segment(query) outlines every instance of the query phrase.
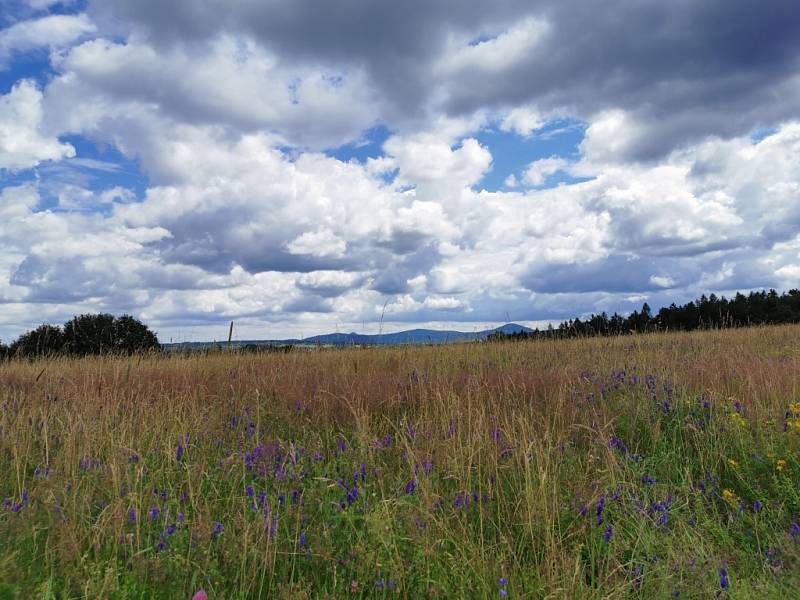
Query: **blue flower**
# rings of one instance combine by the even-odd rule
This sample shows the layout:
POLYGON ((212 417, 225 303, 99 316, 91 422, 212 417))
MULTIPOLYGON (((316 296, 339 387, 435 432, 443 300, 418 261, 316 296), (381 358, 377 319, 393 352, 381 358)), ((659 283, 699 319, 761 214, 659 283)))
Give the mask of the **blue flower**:
POLYGON ((184 453, 184 450, 183 446, 179 444, 177 447, 176 456, 176 461, 181 461, 182 458, 184 453))
POLYGON ((720 584, 722 590, 729 588, 729 582, 727 570, 722 566, 719 570, 720 584))
POLYGON ((417 484, 416 479, 412 479, 406 484, 405 489, 405 491, 407 495, 409 495, 413 494, 416 490, 417 484))
POLYGON ((218 537, 222 534, 224 527, 222 523, 221 522, 217 522, 215 526, 214 533, 214 537, 218 537))
POLYGON ((613 525, 609 523, 603 535, 603 540, 604 538, 605 543, 609 543, 613 535, 613 525))

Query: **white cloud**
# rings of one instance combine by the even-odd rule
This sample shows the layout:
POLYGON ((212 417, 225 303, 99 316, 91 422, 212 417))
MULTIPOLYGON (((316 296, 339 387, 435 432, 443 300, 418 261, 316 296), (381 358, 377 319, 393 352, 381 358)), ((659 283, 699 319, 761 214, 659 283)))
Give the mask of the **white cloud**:
POLYGON ((548 177, 567 168, 569 164, 567 160, 556 156, 549 157, 532 162, 526 169, 523 176, 523 180, 527 185, 538 186, 543 185, 548 177))
POLYGON ((157 112, 160 117, 190 124, 223 126, 237 133, 271 131, 285 144, 322 148, 337 145, 358 139, 362 131, 377 119, 377 107, 363 73, 356 67, 338 70, 313 67, 294 69, 284 65, 277 57, 245 38, 222 35, 206 45, 158 49, 142 41, 114 42, 103 39, 89 40, 58 59, 56 65, 63 74, 49 88, 49 105, 53 120, 61 129, 88 133, 101 121, 126 121, 133 115, 157 112))
POLYGON ((523 58, 528 57, 531 51, 538 45, 549 30, 546 22, 535 18, 527 18, 490 39, 471 44, 466 40, 456 37, 450 41, 450 46, 435 68, 438 73, 449 74, 466 71, 478 74, 482 72, 500 72, 511 68, 523 58))
MULTIPOLYGON (((18 22, 5 29, 0 30, 0 70, 4 67, 11 56, 15 52, 26 52, 39 48, 62 48, 96 31, 96 27, 84 13, 77 15, 51 15, 32 20, 18 22)), ((45 8, 45 6, 35 8, 45 8)))
POLYGON ((500 130, 508 132, 514 132, 524 137, 528 137, 533 134, 536 130, 540 129, 546 124, 546 120, 535 108, 528 106, 513 107, 503 118, 500 125, 500 130))
POLYGON ((339 238, 329 229, 322 228, 312 232, 306 232, 300 235, 287 245, 288 250, 294 254, 307 254, 317 257, 328 257, 341 258, 345 253, 347 246, 345 240, 339 238))
POLYGON ((57 138, 46 136, 42 130, 42 94, 32 82, 25 80, 15 85, 9 93, 0 97, 0 169, 7 169, 13 171, 34 167, 42 161, 53 160, 74 156, 75 150, 71 145, 60 143, 57 138))
MULTIPOLYGON (((561 37, 574 23, 559 3, 536 14, 503 4, 489 20, 484 9, 465 4, 463 17, 452 21, 439 3, 430 3, 426 20, 400 6, 382 39, 340 33, 358 24, 346 7, 313 6, 331 36, 296 35, 310 18, 305 2, 235 4, 209 21, 205 10, 182 3, 112 0, 90 4, 91 15, 23 21, 1 32, 0 55, 49 47, 54 74, 42 91, 23 81, 0 99, 0 168, 17 171, 74 156, 76 150, 58 136, 81 134, 97 144, 103 158, 83 156, 38 169, 34 183, 3 189, 0 207, 0 298, 8 309, 0 334, 32 322, 89 309, 132 310, 168 330, 197 326, 204 338, 220 318, 233 319, 252 330, 317 333, 330 326, 379 319, 385 302, 394 322, 487 321, 561 318, 593 310, 623 310, 632 303, 681 300, 703 291, 792 284, 800 262, 800 125, 779 101, 760 118, 773 125, 791 116, 757 144, 740 133, 752 126, 755 103, 749 91, 735 108, 696 82, 652 81, 650 72, 624 61, 617 70, 602 69, 606 55, 595 49, 597 42, 628 60, 610 38, 561 37), (491 168, 508 168, 501 153, 495 159, 489 127, 526 137, 525 146, 549 143, 539 131, 552 113, 589 123, 578 157, 554 156, 536 161, 506 178, 504 192, 478 189, 491 168), (368 128, 379 123, 392 131, 378 157, 345 163, 316 151, 363 139, 368 128), (106 145, 137 161, 148 183, 139 199, 123 171, 104 157, 106 145), (545 190, 547 179, 561 170, 588 180, 545 190), (262 16, 277 7, 286 20, 283 32, 262 16), (91 171, 84 179, 58 178, 56 168, 91 171), (704 99, 722 109, 719 117, 701 109, 704 99), (108 18, 123 7, 130 22, 108 18)), ((798 79, 782 81, 777 96, 796 99, 798 79)), ((48 0, 34 0, 37 9, 48 9, 48 0)))

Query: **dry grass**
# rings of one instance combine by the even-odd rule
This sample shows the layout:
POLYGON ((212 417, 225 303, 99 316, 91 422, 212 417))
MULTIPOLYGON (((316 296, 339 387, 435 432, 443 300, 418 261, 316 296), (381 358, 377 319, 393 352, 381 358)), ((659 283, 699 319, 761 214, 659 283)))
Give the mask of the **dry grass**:
POLYGON ((498 597, 502 576, 510 597, 599 597, 710 594, 720 590, 720 567, 731 574, 727 593, 756 598, 794 590, 797 550, 791 527, 799 509, 797 436, 783 430, 788 405, 800 399, 800 326, 560 341, 328 351, 262 355, 232 354, 162 358, 105 358, 0 364, 0 492, 11 504, 0 511, 0 579, 23 597, 186 597, 203 587, 219 598, 283 596, 498 597), (659 503, 670 497, 667 524, 659 523, 659 503), (744 510, 721 496, 725 488, 746 504, 744 510), (596 525, 599 500, 606 499, 602 525, 596 525), (742 406, 743 424, 731 416, 737 400, 742 406), (602 539, 609 522, 615 526, 609 543, 602 539), (356 487, 360 496, 349 505, 347 494, 356 487), (767 507, 759 512, 749 508, 756 499, 767 507), (618 435, 627 451, 608 443, 618 435), (788 461, 786 470, 775 471, 778 459, 788 461))

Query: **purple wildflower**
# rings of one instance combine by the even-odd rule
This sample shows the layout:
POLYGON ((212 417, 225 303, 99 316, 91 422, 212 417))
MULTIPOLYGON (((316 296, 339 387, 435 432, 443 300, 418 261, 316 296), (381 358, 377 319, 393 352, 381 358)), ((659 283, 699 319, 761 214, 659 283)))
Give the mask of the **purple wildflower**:
POLYGON ((214 537, 219 537, 222 533, 224 529, 224 525, 220 522, 217 522, 215 526, 214 533, 214 537))
POLYGON ((603 540, 604 538, 605 543, 609 543, 613 535, 613 524, 609 523, 603 535, 603 540))
POLYGON ((603 513, 605 506, 605 497, 602 497, 598 502, 596 509, 597 521, 597 525, 600 526, 604 521, 603 513))
POLYGON ((135 507, 131 507, 128 512, 128 516, 131 522, 135 524, 136 522, 137 524, 137 512, 135 507))
POLYGON ((719 570, 720 583, 721 589, 726 590, 729 586, 729 582, 727 570, 723 566, 719 570))
POLYGON ((651 476, 646 474, 642 477, 642 481, 643 483, 648 485, 652 485, 656 483, 656 480, 651 476))
POLYGON ((417 484, 416 479, 412 479, 406 484, 405 489, 405 491, 407 495, 411 495, 415 493, 417 486, 417 484))
POLYGON ((789 531, 790 535, 796 543, 800 543, 800 524, 796 521, 791 523, 789 531))
POLYGON ((176 454, 176 461, 181 461, 184 453, 184 449, 182 445, 179 444, 177 447, 176 454))
POLYGON ((152 521, 156 521, 157 520, 159 516, 161 511, 158 507, 152 507, 150 513, 150 517, 152 521))

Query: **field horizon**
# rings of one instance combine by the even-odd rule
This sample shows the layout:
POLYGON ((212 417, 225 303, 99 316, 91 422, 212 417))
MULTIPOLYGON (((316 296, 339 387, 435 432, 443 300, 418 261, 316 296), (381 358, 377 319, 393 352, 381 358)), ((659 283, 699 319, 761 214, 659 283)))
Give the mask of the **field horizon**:
POLYGON ((471 597, 547 598, 684 597, 779 598, 800 594, 800 325, 740 329, 442 346, 373 347, 255 355, 231 352, 161 357, 94 357, 0 362, 0 577, 0 598, 188 598, 203 589, 210 598, 471 597))

